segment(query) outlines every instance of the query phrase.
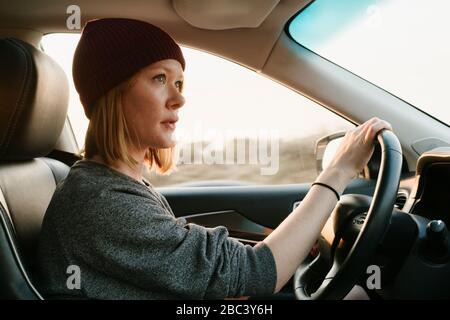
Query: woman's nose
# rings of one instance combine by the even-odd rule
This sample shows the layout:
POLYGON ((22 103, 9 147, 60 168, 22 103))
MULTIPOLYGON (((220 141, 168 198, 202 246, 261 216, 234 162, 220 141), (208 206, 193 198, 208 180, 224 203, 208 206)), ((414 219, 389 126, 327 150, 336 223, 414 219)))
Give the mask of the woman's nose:
POLYGON ((174 90, 170 100, 169 99, 169 104, 168 106, 173 109, 177 109, 182 107, 184 105, 185 101, 185 99, 181 92, 177 89, 175 90, 174 90))

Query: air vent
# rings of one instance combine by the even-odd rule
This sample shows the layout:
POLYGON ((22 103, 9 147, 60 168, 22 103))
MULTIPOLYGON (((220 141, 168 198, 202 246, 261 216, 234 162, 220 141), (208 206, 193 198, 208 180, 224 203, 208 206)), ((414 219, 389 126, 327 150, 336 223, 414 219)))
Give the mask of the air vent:
POLYGON ((402 191, 399 192, 398 192, 395 203, 395 207, 400 210, 403 208, 407 200, 408 196, 409 195, 406 192, 402 191))

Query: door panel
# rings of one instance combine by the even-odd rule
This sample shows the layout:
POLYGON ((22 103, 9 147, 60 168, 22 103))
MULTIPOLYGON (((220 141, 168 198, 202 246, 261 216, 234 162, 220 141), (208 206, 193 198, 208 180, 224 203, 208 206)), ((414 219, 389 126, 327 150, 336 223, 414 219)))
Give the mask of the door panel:
MULTIPOLYGON (((294 204, 304 198, 309 190, 311 184, 303 184, 260 186, 235 186, 213 187, 181 187, 157 188, 167 199, 176 217, 185 217, 188 221, 211 227, 221 225, 225 226, 236 235, 245 236, 250 240, 258 241, 270 231, 265 229, 274 229, 292 212, 294 204)), ((372 195, 376 181, 363 179, 354 179, 343 193, 354 193, 372 195)))
POLYGON ((253 245, 262 240, 274 229, 267 228, 248 219, 236 211, 230 210, 228 211, 210 212, 210 213, 194 215, 185 217, 187 221, 193 223, 207 227, 214 227, 219 225, 226 226, 230 236, 244 243, 253 245))

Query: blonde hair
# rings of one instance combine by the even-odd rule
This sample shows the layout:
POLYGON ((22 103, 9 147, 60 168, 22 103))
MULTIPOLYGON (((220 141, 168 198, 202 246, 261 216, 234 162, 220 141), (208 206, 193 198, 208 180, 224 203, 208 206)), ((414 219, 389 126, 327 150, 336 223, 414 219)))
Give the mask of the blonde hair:
MULTIPOLYGON (((122 106, 122 96, 124 91, 127 87, 131 87, 134 83, 133 79, 129 79, 110 90, 105 95, 95 102, 86 135, 84 147, 79 154, 85 159, 98 155, 108 164, 118 160, 122 161, 132 168, 139 163, 130 154, 129 150, 132 143, 130 127, 127 124, 124 112, 122 106)), ((150 147, 145 154, 145 164, 150 171, 154 171, 159 174, 167 175, 176 169, 174 159, 175 147, 167 148, 154 148, 150 147)), ((137 144, 139 147, 139 140, 137 144)))

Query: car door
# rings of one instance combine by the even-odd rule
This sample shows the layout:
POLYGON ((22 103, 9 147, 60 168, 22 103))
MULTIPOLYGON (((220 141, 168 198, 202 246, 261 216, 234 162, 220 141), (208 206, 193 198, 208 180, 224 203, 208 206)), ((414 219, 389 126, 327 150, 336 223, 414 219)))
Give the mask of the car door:
MULTIPOLYGON (((223 226, 227 227, 230 235, 244 243, 252 245, 262 240, 287 217, 306 195, 310 187, 309 182, 300 184, 261 186, 250 185, 246 186, 221 186, 173 187, 159 188, 160 192, 165 196, 177 217, 184 217, 187 221, 208 227, 223 226)), ((375 180, 359 178, 352 181, 343 193, 352 193, 372 195, 375 187, 375 180)))

